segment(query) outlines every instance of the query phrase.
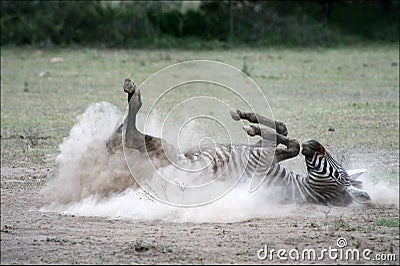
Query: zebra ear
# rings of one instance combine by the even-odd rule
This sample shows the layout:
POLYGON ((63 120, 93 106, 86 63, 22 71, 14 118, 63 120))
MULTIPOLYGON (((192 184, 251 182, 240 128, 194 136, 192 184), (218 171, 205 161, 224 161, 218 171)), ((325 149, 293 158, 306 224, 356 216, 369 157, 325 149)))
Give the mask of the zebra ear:
POLYGON ((350 187, 346 187, 346 190, 352 198, 355 201, 361 204, 366 204, 371 202, 371 199, 369 195, 366 191, 359 189, 353 186, 348 186, 350 187))

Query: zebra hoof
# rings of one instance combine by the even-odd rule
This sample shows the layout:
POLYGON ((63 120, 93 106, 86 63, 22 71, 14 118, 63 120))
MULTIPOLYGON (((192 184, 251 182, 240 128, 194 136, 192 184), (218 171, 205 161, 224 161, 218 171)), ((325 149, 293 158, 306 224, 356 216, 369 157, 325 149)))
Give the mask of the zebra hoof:
POLYGON ((229 110, 230 113, 233 120, 238 121, 240 120, 240 117, 237 112, 231 109, 232 110, 229 110))
POLYGON ((250 126, 243 126, 243 128, 247 133, 249 136, 255 136, 256 134, 255 128, 254 128, 250 126))
POLYGON ((125 79, 123 87, 124 92, 129 93, 127 94, 131 94, 135 93, 136 89, 136 86, 134 82, 127 78, 128 79, 125 79))

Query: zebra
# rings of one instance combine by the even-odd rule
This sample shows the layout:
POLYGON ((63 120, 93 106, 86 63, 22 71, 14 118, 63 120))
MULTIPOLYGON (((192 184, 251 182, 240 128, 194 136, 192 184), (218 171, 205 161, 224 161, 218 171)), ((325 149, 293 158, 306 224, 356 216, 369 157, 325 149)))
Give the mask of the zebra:
MULTIPOLYGON (((278 162, 297 156, 300 151, 300 146, 297 140, 288 137, 288 131, 283 122, 275 121, 276 131, 275 135, 276 139, 276 145, 283 144, 288 148, 284 149, 276 148, 274 160, 266 172, 264 167, 253 169, 259 174, 260 170, 265 172, 260 174, 266 174, 265 182, 267 186, 276 186, 281 188, 286 197, 286 202, 291 203, 291 202, 327 204, 346 206, 354 201, 363 204, 371 203, 371 199, 366 191, 361 190, 362 182, 355 179, 357 175, 351 178, 347 171, 344 169, 325 147, 316 140, 308 140, 301 144, 301 152, 305 159, 307 171, 306 175, 301 175, 287 169, 278 162)), ((248 113, 237 110, 236 113, 231 110, 231 115, 234 120, 245 119, 252 123, 256 123, 272 127, 274 124, 272 120, 254 113, 248 113)), ((275 136, 268 131, 256 125, 244 128, 249 136, 261 136, 264 140, 275 136)), ((260 156, 249 157, 252 161, 252 165, 256 165, 256 163, 265 161, 261 153, 260 156)))
POLYGON ((264 178, 264 186, 279 187, 284 195, 287 203, 295 202, 302 203, 308 202, 320 204, 347 205, 354 201, 364 204, 369 203, 371 199, 367 192, 361 190, 361 182, 351 178, 347 172, 317 140, 310 140, 303 143, 302 148, 296 139, 288 137, 288 129, 282 121, 273 120, 255 113, 229 110, 234 121, 246 120, 252 124, 243 128, 250 137, 260 136, 261 140, 254 144, 218 144, 190 150, 180 154, 174 146, 163 139, 142 133, 136 128, 136 116, 142 105, 140 90, 130 79, 125 79, 123 89, 128 95, 129 108, 128 115, 124 121, 110 137, 106 143, 107 150, 111 154, 122 147, 122 132, 125 132, 125 147, 136 149, 143 153, 147 153, 149 158, 157 163, 152 164, 162 167, 172 163, 171 158, 175 158, 180 161, 198 162, 202 160, 210 166, 208 168, 214 176, 226 172, 230 174, 241 173, 245 176, 250 177, 255 176, 264 178), (285 168, 280 162, 297 156, 300 151, 305 158, 307 169, 307 174, 303 176, 285 168))

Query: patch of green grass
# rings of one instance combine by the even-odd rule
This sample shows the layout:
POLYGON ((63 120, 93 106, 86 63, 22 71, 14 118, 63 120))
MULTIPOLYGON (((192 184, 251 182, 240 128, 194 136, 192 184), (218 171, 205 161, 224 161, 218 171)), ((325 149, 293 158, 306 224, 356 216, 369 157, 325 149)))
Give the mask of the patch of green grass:
MULTIPOLYGON (((399 125, 399 77, 398 66, 399 60, 398 45, 360 46, 342 48, 288 49, 280 48, 213 50, 209 51, 164 49, 160 50, 131 50, 58 48, 38 50, 26 48, 1 47, 1 159, 3 164, 16 164, 29 162, 42 163, 58 152, 58 146, 74 124, 90 103, 104 101, 110 102, 124 112, 126 105, 126 95, 121 91, 124 78, 132 77, 138 85, 152 74, 172 64, 188 60, 201 59, 215 60, 229 64, 239 69, 244 68, 244 57, 246 70, 251 70, 251 78, 256 82, 267 98, 275 118, 284 121, 288 127, 290 136, 294 137, 301 142, 311 138, 318 140, 329 148, 349 151, 355 153, 384 155, 383 159, 377 159, 382 167, 389 160, 397 162, 387 167, 394 174, 398 173, 399 125), (64 62, 50 63, 53 57, 62 57, 64 62), (48 76, 40 77, 40 72, 48 71, 48 76), (336 131, 328 131, 332 127, 336 131)), ((154 88, 150 91, 142 92, 144 104, 154 101, 165 88, 154 88)))
POLYGON ((393 227, 399 227, 400 225, 400 223, 399 218, 388 219, 382 218, 380 219, 376 222, 377 227, 378 226, 393 227))

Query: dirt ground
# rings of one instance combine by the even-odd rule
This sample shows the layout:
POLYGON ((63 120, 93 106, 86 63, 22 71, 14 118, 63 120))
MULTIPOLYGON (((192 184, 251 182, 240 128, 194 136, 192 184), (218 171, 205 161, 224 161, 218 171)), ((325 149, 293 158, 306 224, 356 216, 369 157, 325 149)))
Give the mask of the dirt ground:
POLYGON ((299 206, 298 210, 289 217, 256 219, 233 223, 174 223, 162 221, 144 221, 90 217, 83 217, 38 211, 45 204, 39 194, 41 185, 55 171, 50 167, 1 167, 1 264, 137 264, 155 263, 160 264, 181 264, 244 263, 248 264, 291 263, 301 264, 321 262, 329 264, 378 263, 389 264, 399 264, 399 227, 382 221, 398 221, 399 212, 397 207, 359 206, 333 207, 328 214, 326 207, 311 205, 299 206), (348 249, 358 249, 360 258, 344 255, 348 249), (343 237, 347 242, 347 246, 339 249, 337 241, 343 237), (302 256, 304 249, 315 249, 315 257, 306 253, 302 256), (278 258, 276 251, 283 248, 287 253, 278 258), (269 253, 266 259, 260 259, 257 254, 265 257, 265 244, 269 253), (329 248, 338 250, 330 254, 322 251, 329 248), (297 254, 292 249, 299 251, 299 260, 295 259, 297 254), (361 254, 366 250, 366 258, 361 254), (377 261, 384 257, 387 261, 377 261))

